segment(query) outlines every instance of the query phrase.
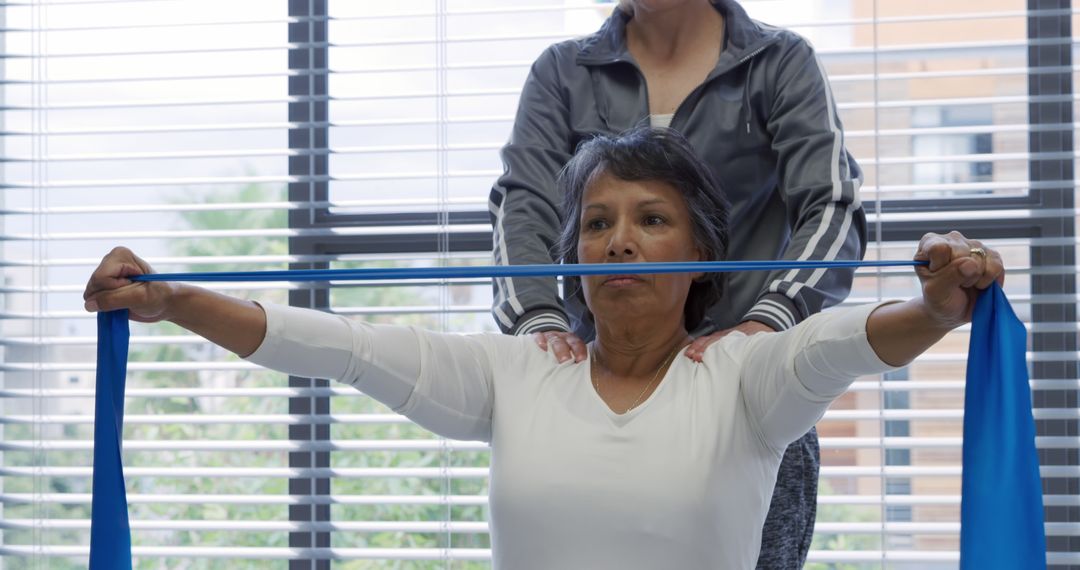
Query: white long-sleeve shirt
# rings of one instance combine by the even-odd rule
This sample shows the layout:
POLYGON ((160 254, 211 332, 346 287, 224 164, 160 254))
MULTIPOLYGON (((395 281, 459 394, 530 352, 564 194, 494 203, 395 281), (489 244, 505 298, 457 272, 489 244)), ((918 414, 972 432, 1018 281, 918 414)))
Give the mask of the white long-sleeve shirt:
POLYGON ((336 379, 352 385, 437 434, 451 438, 491 442, 490 511, 494 566, 504 570, 553 569, 752 569, 757 558, 761 532, 783 450, 818 421, 831 401, 839 397, 856 377, 890 370, 868 344, 864 325, 875 305, 822 313, 785 332, 747 336, 735 332, 709 347, 701 364, 678 356, 652 395, 628 414, 615 414, 592 388, 590 361, 561 363, 526 336, 440 334, 406 327, 374 326, 319 312, 265 304, 268 333, 249 361, 294 375, 336 379))

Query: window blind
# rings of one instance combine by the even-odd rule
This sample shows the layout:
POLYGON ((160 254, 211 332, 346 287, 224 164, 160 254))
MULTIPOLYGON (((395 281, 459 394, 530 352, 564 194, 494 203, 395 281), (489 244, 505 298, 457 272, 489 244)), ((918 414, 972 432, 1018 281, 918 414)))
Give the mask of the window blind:
MULTIPOLYGON (((0 116, 4 160, 0 162, 0 509, 0 567, 81 568, 88 553, 94 328, 78 297, 91 268, 112 245, 129 245, 162 271, 480 264, 488 262, 487 191, 501 170, 497 151, 506 139, 529 64, 549 43, 595 31, 614 4, 575 0, 412 0, 408 2, 143 0, 37 1, 1 3, 0 116)), ((867 174, 861 193, 872 231, 867 258, 907 258, 922 232, 957 228, 1003 251, 1011 270, 1005 289, 1029 331, 1051 565, 1078 564, 1077 418, 1073 80, 1071 5, 999 0, 928 5, 878 0, 746 0, 751 16, 799 31, 813 42, 829 74, 850 150, 867 174)), ((171 325, 133 325, 124 450, 136 566, 218 568, 484 568, 490 558, 486 508, 488 450, 480 444, 438 439, 350 388, 258 370, 171 325)), ((967 329, 959 329, 911 366, 888 376, 862 378, 823 418, 821 488, 811 568, 956 568, 958 557, 962 399, 967 329)), ((222 284, 219 289, 259 300, 304 305, 377 322, 414 324, 445 331, 492 330, 489 281, 462 279, 323 287, 292 284, 222 284)), ((847 304, 916 295, 918 285, 909 271, 861 271, 847 304)))

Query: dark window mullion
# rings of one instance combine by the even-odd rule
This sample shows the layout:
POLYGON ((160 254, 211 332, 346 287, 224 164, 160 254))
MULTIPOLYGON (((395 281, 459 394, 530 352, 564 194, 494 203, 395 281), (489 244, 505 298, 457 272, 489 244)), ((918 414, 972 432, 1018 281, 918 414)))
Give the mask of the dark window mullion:
MULTIPOLYGON (((1047 45, 1035 41, 1050 39, 1071 40, 1071 0, 1028 0, 1027 8, 1034 13, 1028 19, 1028 65, 1032 72, 1028 77, 1029 95, 1033 97, 1054 96, 1067 98, 1069 102, 1038 102, 1029 104, 1029 149, 1030 153, 1073 153, 1074 130, 1040 130, 1039 125, 1073 123, 1072 72, 1040 73, 1039 68, 1072 69, 1072 42, 1047 45), (1064 10, 1064 15, 1039 15, 1037 10, 1064 10)), ((1029 168, 1036 208, 1071 210, 1075 204, 1074 160, 1031 160, 1029 168), (1043 181, 1060 181, 1052 187, 1044 187, 1043 181)), ((1056 390, 1037 390, 1032 397, 1035 408, 1077 408, 1077 391, 1070 384, 1078 378, 1077 361, 1070 360, 1058 362, 1033 362, 1032 371, 1035 378, 1051 380, 1060 378, 1066 386, 1056 390)), ((1072 297, 1076 294, 1076 274, 1060 275, 1032 275, 1031 282, 1032 295, 1064 295, 1072 297)), ((1032 246, 1031 265, 1075 266, 1075 246, 1032 246)), ((1037 352, 1077 351, 1077 333, 1034 332, 1032 336, 1032 349, 1037 352)), ((1032 322, 1076 322, 1076 306, 1074 302, 1032 304, 1032 322)), ((1075 238, 1075 218, 1070 215, 1040 220, 1038 236, 1045 238, 1075 238)), ((1080 460, 1077 449, 1042 449, 1039 453, 1042 466, 1079 466, 1080 460)), ((1044 477, 1044 492, 1051 495, 1080 495, 1080 477, 1044 477)), ((1037 436, 1077 436, 1077 420, 1038 420, 1037 436)), ((1046 522, 1075 522, 1080 520, 1080 508, 1073 506, 1048 506, 1045 510, 1046 522)), ((1080 536, 1047 536, 1049 553, 1080 551, 1080 536)), ((1078 567, 1074 565, 1052 565, 1057 569, 1078 567)))
MULTIPOLYGON (((288 41, 292 47, 288 52, 289 72, 302 72, 288 78, 288 95, 296 100, 288 105, 288 119, 291 125, 288 135, 289 149, 308 151, 288 158, 289 175, 300 180, 288 185, 288 201, 295 203, 324 201, 327 193, 328 153, 328 91, 327 0, 288 0, 289 17, 300 21, 288 24, 288 41)), ((301 496, 328 496, 331 492, 331 480, 325 477, 300 476, 289 479, 289 494, 301 496)), ((330 414, 330 397, 290 397, 289 414, 305 416, 330 414)), ((289 506, 289 520, 299 522, 327 522, 330 518, 330 504, 300 504, 289 506)), ((328 291, 324 288, 289 291, 289 305, 321 309, 329 307, 328 291)), ((297 531, 288 533, 290 548, 321 549, 331 547, 330 532, 297 531)), ((326 441, 330 439, 330 425, 307 423, 288 426, 289 439, 293 441, 326 441)), ((289 467, 294 468, 329 468, 331 454, 325 451, 289 452, 289 467)), ((329 557, 308 556, 290 560, 289 570, 330 570, 329 557)), ((315 212, 312 208, 288 211, 289 228, 309 228, 315 223, 315 212)), ((294 255, 315 254, 317 246, 309 240, 289 238, 289 252, 294 255)), ((329 386, 327 380, 289 376, 289 386, 296 388, 316 388, 329 386)), ((327 267, 328 263, 292 263, 289 269, 318 269, 327 267)))

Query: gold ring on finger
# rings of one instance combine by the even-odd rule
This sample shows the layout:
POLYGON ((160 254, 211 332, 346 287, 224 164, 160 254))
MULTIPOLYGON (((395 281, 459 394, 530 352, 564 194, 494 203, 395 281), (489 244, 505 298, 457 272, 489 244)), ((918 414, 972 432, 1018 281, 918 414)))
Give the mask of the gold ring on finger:
POLYGON ((985 249, 981 247, 973 247, 969 249, 972 256, 980 256, 984 261, 987 257, 987 253, 985 249))

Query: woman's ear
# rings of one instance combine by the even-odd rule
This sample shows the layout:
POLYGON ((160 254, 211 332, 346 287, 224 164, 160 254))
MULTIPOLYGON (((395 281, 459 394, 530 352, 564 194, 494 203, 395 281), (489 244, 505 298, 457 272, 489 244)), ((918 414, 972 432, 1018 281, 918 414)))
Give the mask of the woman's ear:
MULTIPOLYGON (((696 261, 700 262, 708 260, 700 247, 695 246, 694 250, 696 258, 696 261)), ((706 273, 693 273, 692 276, 692 282, 703 282, 705 279, 706 273)))

